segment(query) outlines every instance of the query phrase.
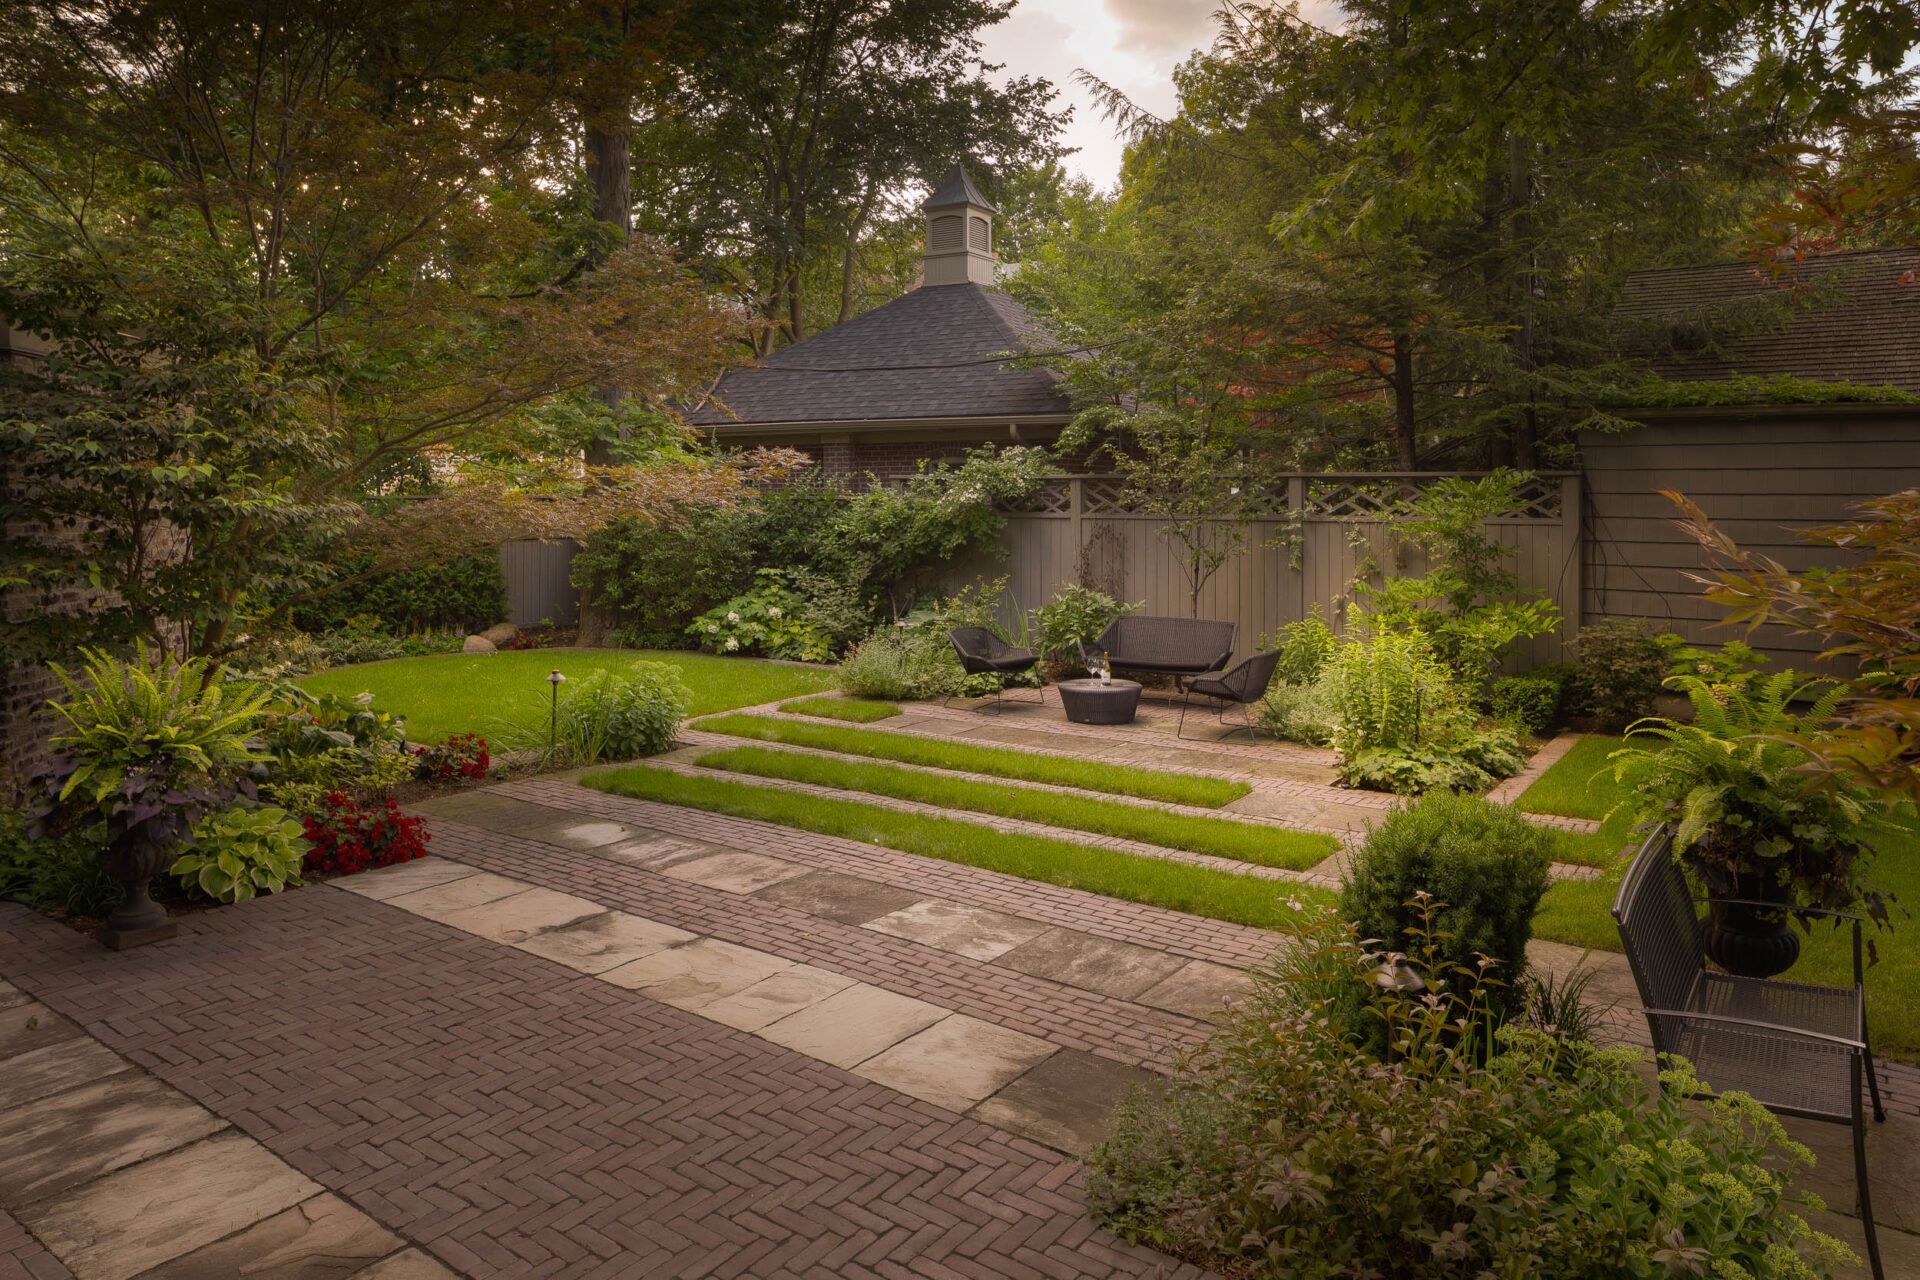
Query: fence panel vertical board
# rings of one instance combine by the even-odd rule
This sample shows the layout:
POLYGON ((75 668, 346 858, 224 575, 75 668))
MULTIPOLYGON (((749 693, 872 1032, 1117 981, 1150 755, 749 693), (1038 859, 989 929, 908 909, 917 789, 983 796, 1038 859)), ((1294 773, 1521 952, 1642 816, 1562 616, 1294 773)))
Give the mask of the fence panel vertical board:
POLYGON ((570 581, 570 565, 580 546, 571 539, 531 540, 510 541, 501 546, 501 561, 509 602, 509 620, 515 627, 531 627, 547 621, 557 626, 573 626, 578 622, 579 596, 570 581))
MULTIPOLYGON (((1425 475, 1287 476, 1274 486, 1275 516, 1246 524, 1240 549, 1204 583, 1195 601, 1183 563, 1183 550, 1157 517, 1124 509, 1117 496, 1122 486, 1111 477, 1058 477, 1008 515, 1002 563, 975 560, 949 579, 955 586, 987 573, 1008 576, 1008 598, 1001 603, 1007 621, 1049 600, 1060 586, 1080 581, 1084 551, 1095 585, 1118 585, 1118 596, 1144 613, 1229 619, 1238 622, 1240 654, 1250 654, 1260 638, 1316 609, 1335 628, 1344 626, 1355 580, 1367 567, 1395 576, 1419 574, 1426 568, 1418 550, 1392 544, 1385 517, 1438 476, 1425 475)), ((1526 488, 1515 511, 1488 522, 1491 537, 1515 550, 1510 562, 1524 591, 1538 590, 1554 600, 1567 618, 1577 618, 1579 575, 1578 479, 1545 476, 1526 488), (1563 518, 1563 503, 1575 503, 1574 519, 1563 518)), ((1563 659, 1562 635, 1553 633, 1520 646, 1518 666, 1563 659)))

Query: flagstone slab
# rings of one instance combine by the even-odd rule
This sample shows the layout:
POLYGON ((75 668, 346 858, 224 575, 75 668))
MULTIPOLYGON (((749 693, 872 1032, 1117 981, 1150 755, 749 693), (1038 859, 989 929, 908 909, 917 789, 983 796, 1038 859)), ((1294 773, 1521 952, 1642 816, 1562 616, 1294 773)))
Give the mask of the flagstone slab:
POLYGON ((743 1031, 756 1031, 795 1012, 813 1005, 855 984, 853 978, 804 964, 798 964, 731 995, 704 1005, 699 1011, 701 1015, 743 1031))
POLYGON ((1061 1049, 974 1107, 971 1116, 1080 1158, 1105 1138, 1114 1106, 1134 1088, 1153 1086, 1160 1078, 1148 1071, 1078 1050, 1061 1049))
POLYGON ((6 1059, 81 1036, 78 1027, 37 1002, 30 1001, 0 1009, 0 1059, 6 1059))
POLYGON ((538 933, 513 944, 520 949, 556 961, 584 974, 597 974, 694 940, 695 934, 621 911, 606 911, 554 929, 538 933))
POLYGON ((721 846, 656 833, 645 835, 598 847, 591 851, 597 856, 658 872, 683 861, 702 858, 723 851, 721 846))
POLYGON ((229 1131, 131 1167, 69 1193, 24 1207, 15 1215, 82 1280, 125 1280, 249 1227, 323 1192, 320 1186, 296 1172, 250 1138, 229 1131))
POLYGON ((30 997, 16 986, 0 979, 0 1010, 26 1003, 30 1000, 30 997))
POLYGON ((546 817, 530 817, 505 829, 522 838, 582 851, 587 851, 631 840, 645 833, 644 829, 617 822, 581 817, 541 806, 529 806, 542 810, 546 817))
POLYGON ((686 1010, 693 1010, 743 990, 780 971, 793 967, 795 962, 749 948, 712 939, 705 938, 639 959, 600 974, 603 980, 686 1010))
POLYGON ((756 899, 792 908, 816 917, 846 924, 860 924, 900 910, 920 900, 920 895, 908 890, 855 876, 835 872, 814 871, 782 881, 756 892, 756 899))
POLYGON ((487 872, 476 872, 471 875, 388 898, 389 904, 429 918, 440 919, 450 914, 523 892, 533 887, 527 882, 487 872))
POLYGON ((909 1095, 962 1113, 1054 1054, 1058 1048, 1048 1041, 962 1014, 953 1014, 852 1068, 855 1073, 909 1095))
POLYGON ((1017 971, 1129 1000, 1168 978, 1186 964, 1184 957, 1065 929, 1052 928, 999 957, 994 963, 1017 971))
POLYGON ((851 1068, 950 1015, 950 1010, 863 983, 857 983, 827 998, 764 1027, 757 1034, 771 1041, 836 1066, 851 1068))
POLYGON ((791 861, 742 851, 722 851, 703 858, 678 862, 660 871, 665 876, 736 894, 748 894, 786 880, 806 875, 809 868, 791 861))
POLYGON ((352 1280, 459 1280, 458 1274, 417 1248, 410 1248, 355 1274, 352 1280))
POLYGON ((1223 811, 1340 831, 1365 831, 1382 819, 1389 811, 1381 808, 1261 792, 1253 792, 1228 803, 1223 811))
POLYGON ((137 1162, 185 1146, 228 1127, 224 1121, 154 1078, 138 1074, 117 1074, 104 1080, 43 1098, 0 1115, 0 1204, 21 1205, 60 1193, 137 1162))
POLYGON ((127 1062, 90 1037, 80 1036, 37 1049, 10 1059, 0 1071, 0 1114, 47 1096, 86 1085, 132 1069, 127 1062))
POLYGON ((1163 981, 1143 992, 1137 998, 1140 1003, 1200 1018, 1218 1018, 1227 1005, 1240 999, 1252 990, 1253 982, 1244 972, 1206 961, 1192 960, 1163 981))
POLYGON ((142 1274, 139 1280, 343 1280, 367 1273, 367 1267, 404 1249, 405 1242, 332 1194, 322 1194, 259 1222, 236 1235, 220 1240, 142 1274))
POLYGON ((516 944, 538 933, 563 926, 605 913, 606 908, 588 900, 553 890, 535 887, 522 892, 440 916, 443 922, 466 931, 495 941, 516 944))
POLYGON ((330 882, 335 887, 375 900, 390 900, 401 895, 444 884, 476 874, 476 869, 447 859, 428 856, 386 867, 370 870, 339 878, 330 882))
POLYGON ((861 927, 906 939, 981 961, 992 961, 1046 931, 1048 925, 983 908, 939 900, 923 900, 903 909, 867 922, 861 927))

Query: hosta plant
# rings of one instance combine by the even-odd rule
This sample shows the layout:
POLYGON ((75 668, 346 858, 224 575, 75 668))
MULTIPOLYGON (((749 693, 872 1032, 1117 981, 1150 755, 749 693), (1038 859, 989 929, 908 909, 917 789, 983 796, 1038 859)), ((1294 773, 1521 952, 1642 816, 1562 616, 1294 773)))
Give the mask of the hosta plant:
POLYGON ((301 823, 278 807, 237 805, 207 815, 193 828, 191 848, 172 863, 169 871, 187 891, 224 903, 244 902, 259 893, 272 893, 301 885, 301 866, 309 846, 301 823))

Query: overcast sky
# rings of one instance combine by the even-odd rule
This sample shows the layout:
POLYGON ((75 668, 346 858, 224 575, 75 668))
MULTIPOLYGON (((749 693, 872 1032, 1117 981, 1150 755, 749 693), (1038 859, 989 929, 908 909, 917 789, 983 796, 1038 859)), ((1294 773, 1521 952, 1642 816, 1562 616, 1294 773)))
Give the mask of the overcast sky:
MULTIPOLYGON (((1083 67, 1126 93, 1140 106, 1163 116, 1175 107, 1171 72, 1194 50, 1212 43, 1219 0, 1020 0, 1011 17, 983 33, 984 55, 989 62, 1006 64, 1005 74, 1044 76, 1060 90, 1061 101, 1077 108, 1065 141, 1080 150, 1068 158, 1069 167, 1105 188, 1117 180, 1123 145, 1083 91, 1072 83, 1074 70, 1083 67)), ((1331 0, 1308 0, 1303 11, 1331 9, 1331 0)))

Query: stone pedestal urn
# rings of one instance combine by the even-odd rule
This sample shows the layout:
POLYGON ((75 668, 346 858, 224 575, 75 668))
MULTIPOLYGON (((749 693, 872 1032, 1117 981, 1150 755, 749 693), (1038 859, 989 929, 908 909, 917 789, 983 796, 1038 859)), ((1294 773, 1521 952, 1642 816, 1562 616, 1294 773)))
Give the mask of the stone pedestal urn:
POLYGON ((174 937, 178 929, 163 907, 152 899, 149 892, 150 881, 163 867, 169 858, 168 849, 146 840, 129 838, 103 849, 97 857, 102 869, 122 886, 123 900, 106 918, 98 933, 99 940, 110 949, 122 950, 174 937))

